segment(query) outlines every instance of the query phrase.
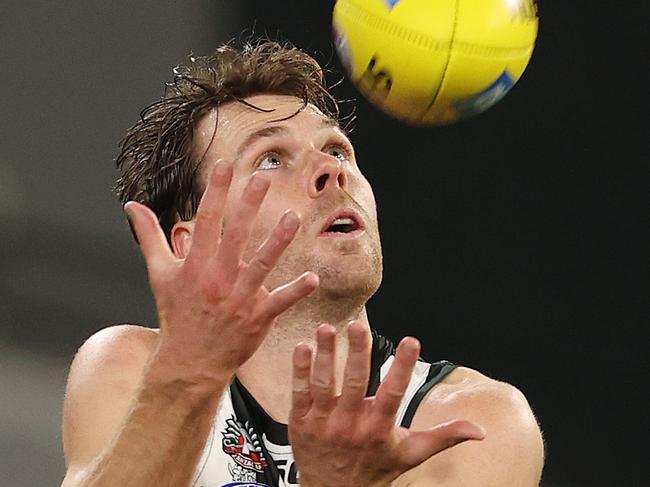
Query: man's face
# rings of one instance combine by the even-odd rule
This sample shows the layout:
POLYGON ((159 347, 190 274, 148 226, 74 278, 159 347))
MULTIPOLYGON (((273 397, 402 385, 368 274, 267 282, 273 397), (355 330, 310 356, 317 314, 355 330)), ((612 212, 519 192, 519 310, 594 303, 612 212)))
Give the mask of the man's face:
POLYGON ((282 285, 308 270, 320 276, 320 292, 336 297, 348 297, 362 293, 367 300, 377 289, 381 280, 382 260, 375 200, 371 187, 357 165, 351 143, 344 133, 313 106, 309 105, 294 116, 304 102, 294 97, 279 95, 257 95, 246 100, 257 107, 274 111, 262 112, 236 102, 225 105, 205 116, 197 126, 195 137, 198 153, 205 153, 201 175, 204 183, 216 163, 222 160, 233 164, 234 170, 225 216, 225 226, 238 202, 244 187, 254 172, 262 172, 271 184, 254 224, 251 238, 243 259, 249 260, 288 208, 301 215, 302 225, 296 236, 264 284, 270 289, 282 285), (338 227, 329 225, 336 216, 343 218, 338 227))

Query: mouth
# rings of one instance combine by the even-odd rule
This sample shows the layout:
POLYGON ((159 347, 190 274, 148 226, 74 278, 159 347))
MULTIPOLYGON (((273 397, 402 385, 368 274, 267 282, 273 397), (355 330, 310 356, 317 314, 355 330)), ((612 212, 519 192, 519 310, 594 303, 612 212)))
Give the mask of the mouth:
POLYGON ((353 209, 344 209, 336 212, 327 220, 320 233, 320 236, 339 237, 354 237, 362 233, 366 229, 361 218, 353 209))

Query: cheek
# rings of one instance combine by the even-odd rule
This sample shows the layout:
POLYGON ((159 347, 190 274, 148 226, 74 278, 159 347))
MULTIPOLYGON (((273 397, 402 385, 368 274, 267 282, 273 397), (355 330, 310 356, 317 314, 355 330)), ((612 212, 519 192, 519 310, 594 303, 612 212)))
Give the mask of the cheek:
POLYGON ((357 193, 361 199, 358 201, 367 212, 376 219, 377 215, 376 200, 371 186, 367 179, 362 175, 360 175, 356 182, 358 185, 358 189, 357 193))
POLYGON ((244 251, 243 260, 246 262, 250 262, 259 249, 268 237, 273 227, 269 225, 268 220, 266 220, 262 214, 258 214, 253 223, 249 239, 244 251))
POLYGON ((369 202, 372 209, 374 215, 376 216, 377 212, 376 202, 375 198, 374 193, 369 184, 368 186, 369 202))
MULTIPOLYGON (((273 207, 273 196, 270 189, 258 210, 251 224, 249 238, 244 250, 243 261, 248 262, 266 239, 273 228, 279 219, 281 214, 273 207)), ((240 175, 235 174, 229 188, 225 207, 224 224, 226 227, 236 219, 242 203, 242 194, 251 176, 243 177, 237 177, 240 175)))
POLYGON ((258 248, 268 237, 275 228, 287 209, 292 209, 299 212, 300 208, 289 199, 286 196, 279 188, 272 185, 265 197, 256 215, 251 232, 250 247, 258 248))

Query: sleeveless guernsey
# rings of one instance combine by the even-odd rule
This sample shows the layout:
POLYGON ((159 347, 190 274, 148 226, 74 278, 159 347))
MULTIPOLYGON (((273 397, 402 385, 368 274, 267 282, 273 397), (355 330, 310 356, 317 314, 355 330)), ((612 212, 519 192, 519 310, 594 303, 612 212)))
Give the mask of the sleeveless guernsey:
MULTIPOLYGON (((236 378, 224 395, 195 473, 192 487, 299 487, 298 472, 288 440, 287 426, 273 420, 236 378)), ((445 360, 429 364, 419 359, 415 367, 405 395, 397 412, 396 423, 408 428, 421 401, 429 391, 456 367, 445 360)), ((371 373, 367 396, 375 395, 380 382, 384 379, 394 360, 395 348, 385 337, 372 332, 373 343, 371 373)))

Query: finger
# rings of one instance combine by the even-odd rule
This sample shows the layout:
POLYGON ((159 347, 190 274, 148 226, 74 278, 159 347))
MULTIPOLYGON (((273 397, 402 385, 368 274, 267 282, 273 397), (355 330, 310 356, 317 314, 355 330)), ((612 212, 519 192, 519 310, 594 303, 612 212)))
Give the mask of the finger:
POLYGON ((349 326, 348 331, 349 351, 344 373, 342 392, 339 404, 342 410, 351 412, 356 411, 360 411, 363 407, 363 401, 367 392, 370 373, 371 349, 371 337, 368 328, 362 323, 358 321, 354 321, 349 326))
POLYGON ((312 402, 310 392, 310 386, 309 382, 310 378, 312 357, 312 349, 308 344, 302 343, 294 348, 293 361, 292 398, 292 404, 289 419, 290 423, 303 417, 309 412, 312 402))
POLYGON ((273 231, 251 260, 248 267, 242 274, 237 285, 237 292, 243 296, 248 296, 254 294, 263 284, 270 271, 274 268, 282 254, 295 236, 300 224, 299 216, 291 211, 287 211, 273 231))
POLYGON ((271 321, 305 297, 318 287, 319 281, 318 276, 312 272, 306 272, 291 282, 275 289, 268 295, 259 312, 260 318, 265 322, 271 321))
POLYGON ((311 393, 313 400, 313 408, 316 415, 322 417, 328 415, 332 409, 335 389, 334 378, 335 347, 336 331, 334 327, 330 325, 324 324, 318 327, 317 334, 317 343, 316 354, 313 366, 311 380, 311 393))
POLYGON ((479 441, 484 439, 486 435, 485 430, 480 426, 468 421, 462 420, 453 420, 423 431, 412 431, 405 440, 406 447, 400 450, 403 457, 400 462, 412 469, 413 468, 433 456, 447 449, 464 442, 471 440, 479 441))
POLYGON ((269 179, 259 174, 254 174, 245 187, 240 201, 232 215, 228 215, 228 221, 224 228, 223 236, 217 252, 215 268, 220 270, 225 279, 233 279, 235 273, 239 266, 242 254, 251 232, 253 222, 261 204, 269 188, 269 179))
POLYGON ((163 231, 154 212, 144 205, 133 201, 130 201, 125 204, 124 209, 128 216, 132 227, 142 251, 149 272, 163 264, 175 260, 163 231))
POLYGON ((395 359, 386 377, 379 387, 377 392, 373 410, 376 420, 382 423, 393 422, 398 409, 411 378, 412 371, 419 356, 420 346, 418 340, 411 337, 407 337, 402 340, 397 349, 395 359))
POLYGON ((231 163, 219 162, 215 166, 210 174, 207 187, 199 204, 196 216, 196 222, 192 244, 188 257, 198 262, 205 262, 206 258, 215 254, 220 241, 224 210, 226 203, 228 191, 231 183, 233 170, 231 163))

